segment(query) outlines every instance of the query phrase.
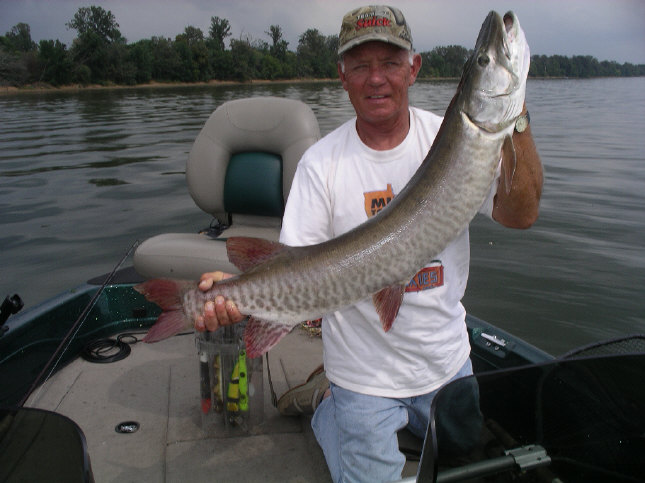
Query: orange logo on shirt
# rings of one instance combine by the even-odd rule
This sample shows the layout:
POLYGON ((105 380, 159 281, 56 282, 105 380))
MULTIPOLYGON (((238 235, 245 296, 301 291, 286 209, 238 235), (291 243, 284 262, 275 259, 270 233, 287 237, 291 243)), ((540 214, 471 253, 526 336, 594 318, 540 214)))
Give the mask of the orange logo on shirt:
POLYGON ((392 190, 392 185, 388 184, 386 190, 381 190, 364 193, 365 207, 365 211, 368 217, 369 218, 375 215, 380 211, 394 198, 394 194, 392 190))
POLYGON ((443 286, 444 278, 443 266, 440 260, 433 260, 432 264, 439 264, 424 268, 415 275, 408 284, 405 289, 406 292, 417 292, 437 287, 443 286))

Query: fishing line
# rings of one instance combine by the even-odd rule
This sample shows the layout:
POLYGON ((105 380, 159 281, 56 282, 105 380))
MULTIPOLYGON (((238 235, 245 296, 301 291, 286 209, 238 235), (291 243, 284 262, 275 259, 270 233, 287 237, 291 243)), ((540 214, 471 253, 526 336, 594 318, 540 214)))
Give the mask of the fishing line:
MULTIPOLYGON (((61 360, 64 354, 86 320, 87 316, 98 300, 101 294, 114 277, 115 274, 134 249, 138 246, 140 240, 135 241, 109 274, 74 323, 59 345, 32 384, 18 405, 21 408, 38 385, 48 369, 51 365, 51 369, 45 378, 42 382, 43 386, 48 381, 61 360), (55 363, 51 363, 56 359, 55 363)), ((34 399, 38 398, 44 387, 42 386, 34 399)))

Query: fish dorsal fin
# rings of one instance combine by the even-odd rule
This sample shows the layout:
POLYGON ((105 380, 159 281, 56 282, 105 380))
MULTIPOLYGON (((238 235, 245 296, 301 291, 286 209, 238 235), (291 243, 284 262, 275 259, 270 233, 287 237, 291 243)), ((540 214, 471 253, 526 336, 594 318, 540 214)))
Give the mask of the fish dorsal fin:
POLYGON ((245 347, 247 355, 252 358, 260 356, 269 350, 274 346, 286 335, 290 332, 293 326, 277 323, 256 318, 251 316, 248 321, 245 329, 244 336, 245 347))
POLYGON ((503 165, 505 190, 506 194, 510 193, 513 178, 515 173, 517 162, 516 154, 511 135, 505 137, 502 149, 503 155, 503 165))
POLYGON ((245 272, 258 265, 272 258, 288 247, 278 242, 258 238, 246 237, 229 237, 226 242, 227 253, 230 262, 243 272, 245 272))
POLYGON ((398 313, 403 297, 405 290, 405 284, 394 284, 383 289, 373 295, 373 302, 382 324, 385 332, 389 331, 398 313))

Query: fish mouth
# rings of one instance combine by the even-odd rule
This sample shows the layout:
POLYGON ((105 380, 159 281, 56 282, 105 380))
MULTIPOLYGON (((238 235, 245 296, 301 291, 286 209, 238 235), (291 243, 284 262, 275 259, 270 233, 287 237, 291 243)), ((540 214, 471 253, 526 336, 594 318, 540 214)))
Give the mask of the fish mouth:
POLYGON ((511 55, 509 43, 510 37, 515 37, 517 30, 517 23, 515 20, 515 15, 511 12, 507 12, 504 16, 502 20, 504 28, 503 45, 503 51, 506 58, 510 61, 511 59, 511 55))
POLYGON ((470 125, 482 132, 486 134, 493 135, 497 134, 512 125, 515 121, 515 119, 510 119, 504 122, 497 123, 493 124, 482 123, 478 122, 474 119, 465 111, 461 111, 462 118, 470 125))
POLYGON ((462 110, 464 123, 482 134, 494 135, 511 127, 519 113, 518 108, 519 101, 516 94, 523 83, 519 72, 524 46, 518 18, 511 12, 507 12, 503 17, 492 10, 487 17, 483 24, 476 43, 474 51, 465 67, 463 77, 465 97, 462 110))
POLYGON ((475 52, 474 61, 483 67, 493 62, 510 75, 510 81, 503 91, 499 91, 494 87, 488 88, 480 88, 479 91, 487 97, 494 99, 511 95, 520 81, 513 67, 513 58, 512 43, 517 35, 518 29, 518 23, 513 12, 509 11, 503 17, 492 10, 485 20, 475 46, 475 52))
POLYGON ((475 121, 467 112, 462 111, 461 113, 462 117, 466 123, 481 131, 485 132, 483 133, 493 134, 496 132, 491 128, 485 125, 480 124, 475 121))

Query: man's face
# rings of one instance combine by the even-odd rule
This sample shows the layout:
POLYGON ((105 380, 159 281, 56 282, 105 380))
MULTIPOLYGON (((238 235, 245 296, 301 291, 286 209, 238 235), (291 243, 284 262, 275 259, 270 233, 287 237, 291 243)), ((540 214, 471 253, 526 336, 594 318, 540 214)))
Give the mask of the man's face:
POLYGON ((359 119, 372 124, 377 124, 395 120, 400 116, 408 116, 408 88, 413 85, 420 68, 421 62, 420 56, 414 55, 412 66, 409 61, 409 52, 387 43, 374 41, 362 44, 348 51, 344 57, 345 69, 344 73, 339 69, 339 75, 344 88, 347 92, 359 119))

